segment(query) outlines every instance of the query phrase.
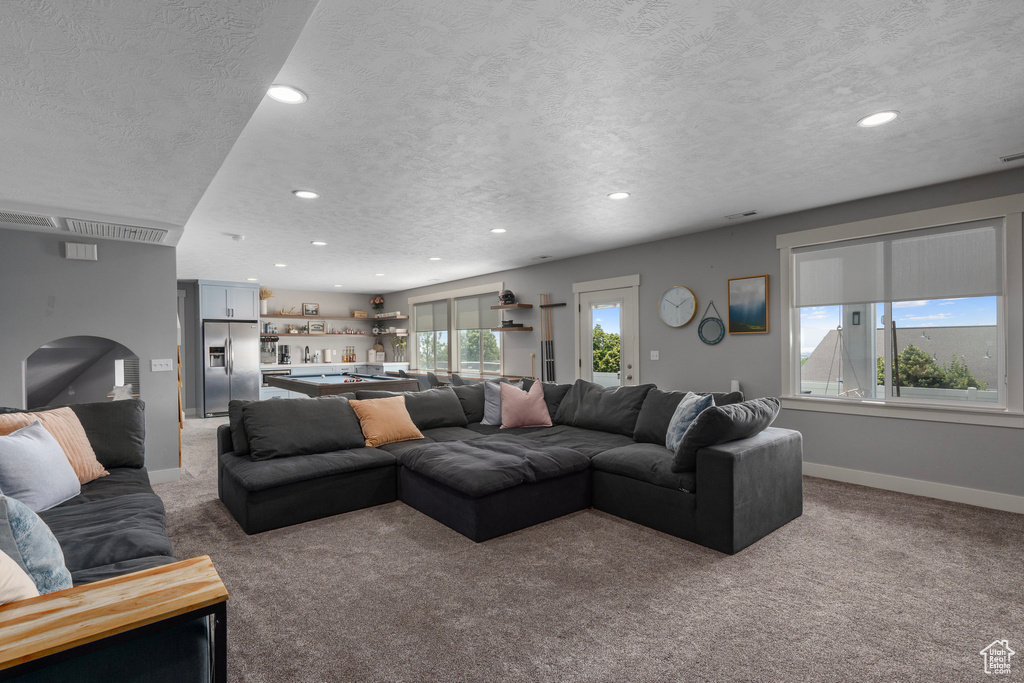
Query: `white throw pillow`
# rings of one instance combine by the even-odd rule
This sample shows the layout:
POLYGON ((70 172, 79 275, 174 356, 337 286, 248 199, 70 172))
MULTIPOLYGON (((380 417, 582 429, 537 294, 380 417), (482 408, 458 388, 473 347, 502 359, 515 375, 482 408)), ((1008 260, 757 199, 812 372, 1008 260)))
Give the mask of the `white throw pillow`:
POLYGON ((81 489, 79 479, 59 443, 41 424, 37 419, 30 424, 0 438, 0 489, 5 495, 17 499, 34 512, 46 510, 79 494, 81 489))
POLYGON ((4 604, 40 595, 33 581, 29 576, 15 561, 4 552, 0 552, 0 604, 4 604))

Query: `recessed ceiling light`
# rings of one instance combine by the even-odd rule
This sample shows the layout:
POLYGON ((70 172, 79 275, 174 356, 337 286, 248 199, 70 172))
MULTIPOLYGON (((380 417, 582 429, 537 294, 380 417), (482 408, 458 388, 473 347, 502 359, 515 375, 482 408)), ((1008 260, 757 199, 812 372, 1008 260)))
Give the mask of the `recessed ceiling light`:
POLYGON ((320 196, 319 194, 313 191, 309 190, 293 190, 292 193, 297 197, 301 199, 314 199, 320 196))
POLYGON ((327 243, 323 241, 319 241, 315 240, 316 241, 311 241, 311 245, 318 246, 327 246, 327 243))
POLYGON ((507 232, 507 230, 503 228, 492 228, 489 232, 496 234, 502 234, 507 232))
POLYGON ((630 194, 628 192, 624 192, 618 191, 620 192, 614 192, 607 195, 608 198, 614 200, 621 200, 629 198, 630 194))
POLYGON ((883 111, 864 117, 857 122, 857 125, 861 127, 876 127, 890 122, 896 119, 899 114, 897 111, 883 111))
POLYGON ((291 86, 280 84, 274 84, 267 91, 268 96, 277 101, 288 104, 298 104, 306 101, 307 97, 303 92, 291 86))
POLYGON ((374 276, 379 277, 383 277, 384 275, 384 273, 375 273, 374 276))
POLYGON ((287 265, 282 263, 275 263, 274 266, 280 268, 287 267, 287 265))
POLYGON ((434 261, 439 261, 443 259, 440 257, 429 257, 429 259, 427 260, 434 261))
POLYGON ((247 277, 247 281, 258 281, 258 278, 252 277, 248 278, 247 277))
POLYGON ((344 286, 341 284, 334 284, 333 287, 339 288, 344 286))

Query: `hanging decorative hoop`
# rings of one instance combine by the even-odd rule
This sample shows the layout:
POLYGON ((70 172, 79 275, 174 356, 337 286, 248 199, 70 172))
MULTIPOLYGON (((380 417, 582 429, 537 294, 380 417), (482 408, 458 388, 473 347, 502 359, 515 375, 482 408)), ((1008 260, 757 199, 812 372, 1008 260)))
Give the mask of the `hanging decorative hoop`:
POLYGON ((714 305, 713 301, 709 301, 699 326, 698 331, 699 339, 710 346, 718 343, 724 338, 725 332, 725 326, 716 307, 714 305), (708 316, 708 310, 714 308, 716 316, 708 316))

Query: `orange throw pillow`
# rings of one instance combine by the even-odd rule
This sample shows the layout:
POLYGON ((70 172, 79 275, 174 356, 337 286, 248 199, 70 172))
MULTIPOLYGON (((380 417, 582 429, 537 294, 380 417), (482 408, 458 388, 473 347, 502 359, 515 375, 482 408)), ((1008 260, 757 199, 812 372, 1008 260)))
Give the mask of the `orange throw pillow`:
POLYGON ((109 474, 99 462, 77 415, 68 406, 56 409, 36 412, 0 414, 0 435, 7 435, 30 424, 37 418, 42 425, 55 439, 62 448, 81 484, 87 483, 98 478, 109 474))
POLYGON ((414 424, 406 408, 404 395, 375 399, 350 400, 349 403, 359 420, 367 447, 374 447, 390 443, 423 438, 422 434, 414 424))

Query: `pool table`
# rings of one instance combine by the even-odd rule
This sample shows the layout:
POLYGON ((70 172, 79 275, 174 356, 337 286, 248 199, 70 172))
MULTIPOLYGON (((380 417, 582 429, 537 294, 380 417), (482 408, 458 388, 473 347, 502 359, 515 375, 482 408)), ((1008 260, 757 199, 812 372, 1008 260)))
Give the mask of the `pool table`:
POLYGON ((417 380, 387 376, 352 373, 289 376, 283 375, 266 377, 268 385, 314 397, 347 393, 368 389, 394 391, 418 391, 421 387, 417 380))

